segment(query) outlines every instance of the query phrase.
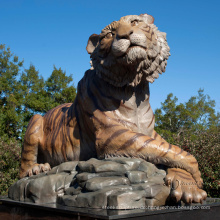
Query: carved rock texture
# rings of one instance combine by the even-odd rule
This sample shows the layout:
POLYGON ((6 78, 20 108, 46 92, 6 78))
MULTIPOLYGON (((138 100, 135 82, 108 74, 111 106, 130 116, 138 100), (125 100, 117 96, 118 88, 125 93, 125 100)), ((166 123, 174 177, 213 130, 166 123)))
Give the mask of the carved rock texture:
POLYGON ((103 160, 98 160, 94 158, 87 161, 73 162, 65 162, 58 166, 54 167, 51 171, 34 176, 24 178, 18 181, 9 188, 9 198, 24 202, 31 202, 39 204, 50 203, 58 203, 66 206, 94 208, 109 209, 130 209, 141 208, 150 205, 165 205, 167 199, 170 193, 170 189, 164 185, 164 179, 166 172, 162 169, 158 169, 156 166, 141 159, 119 157, 121 158, 110 158, 103 160))

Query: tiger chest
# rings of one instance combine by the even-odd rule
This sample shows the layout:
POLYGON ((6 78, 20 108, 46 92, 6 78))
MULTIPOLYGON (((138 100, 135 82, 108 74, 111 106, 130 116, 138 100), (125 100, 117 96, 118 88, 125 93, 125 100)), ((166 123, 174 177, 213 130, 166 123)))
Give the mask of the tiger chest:
POLYGON ((145 100, 141 101, 137 101, 137 97, 136 96, 132 96, 129 100, 125 101, 126 102, 121 101, 121 104, 117 110, 115 110, 115 115, 120 122, 126 127, 135 132, 142 133, 146 135, 151 136, 152 133, 154 128, 154 116, 153 112, 149 103, 149 97, 147 96, 146 95, 145 100))

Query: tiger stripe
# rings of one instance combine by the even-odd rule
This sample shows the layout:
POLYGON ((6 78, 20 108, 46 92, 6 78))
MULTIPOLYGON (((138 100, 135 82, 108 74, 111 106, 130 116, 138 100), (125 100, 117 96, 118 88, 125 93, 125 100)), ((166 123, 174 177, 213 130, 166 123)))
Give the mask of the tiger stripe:
POLYGON ((169 146, 167 150, 166 149, 166 153, 165 151, 161 156, 161 157, 165 157, 165 154, 166 156, 171 149, 172 149, 172 145, 170 143, 169 146))
POLYGON ((177 156, 183 153, 185 151, 182 149, 181 148, 180 152, 176 153, 175 157, 176 156, 177 156))
POLYGON ((34 130, 34 131, 29 134, 30 135, 32 135, 38 132, 41 128, 41 126, 40 126, 38 127, 34 130))
POLYGON ((193 164, 198 164, 198 162, 196 161, 193 161, 189 163, 193 164))
POLYGON ((136 142, 139 137, 146 136, 144 134, 138 133, 136 134, 124 143, 118 150, 126 150, 126 148, 130 147, 132 144, 136 142))
POLYGON ((153 137, 155 139, 156 139, 158 135, 155 131, 155 133, 153 137))
POLYGON ((128 129, 122 129, 118 130, 115 132, 105 141, 104 146, 106 146, 110 144, 110 142, 111 142, 117 137, 128 131, 128 129))
POLYGON ((142 148, 144 148, 151 142, 155 140, 151 138, 150 138, 144 142, 143 145, 136 151, 138 152, 142 150, 144 149, 142 148))
POLYGON ((144 115, 148 113, 151 109, 151 108, 150 104, 147 110, 144 114, 144 115))
POLYGON ((150 123, 149 122, 148 128, 151 126, 154 121, 155 116, 153 114, 153 116, 150 123))

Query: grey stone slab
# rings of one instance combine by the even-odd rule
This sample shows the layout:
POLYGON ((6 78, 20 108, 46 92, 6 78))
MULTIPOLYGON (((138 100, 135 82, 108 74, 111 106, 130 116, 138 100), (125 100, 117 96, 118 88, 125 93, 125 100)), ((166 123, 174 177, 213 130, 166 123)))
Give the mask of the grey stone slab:
POLYGON ((58 166, 53 167, 49 172, 48 170, 47 175, 56 174, 58 169, 58 166))
POLYGON ((162 169, 157 169, 156 174, 155 172, 155 176, 161 176, 165 177, 166 175, 166 171, 162 169))
POLYGON ((164 184, 165 183, 164 180, 164 176, 160 174, 160 175, 151 176, 151 177, 147 179, 147 182, 151 182, 155 184, 164 184))
POLYGON ((125 172, 121 172, 117 171, 116 172, 112 171, 110 172, 106 172, 98 173, 96 174, 100 177, 104 177, 117 176, 125 177, 126 173, 125 172))
POLYGON ((145 205, 148 206, 161 206, 165 205, 168 197, 169 197, 170 191, 169 187, 165 186, 164 186, 159 189, 161 190, 158 190, 156 196, 155 194, 154 198, 150 199, 146 199, 145 201, 145 205))
POLYGON ((20 201, 24 201, 26 192, 26 188, 28 184, 31 181, 28 178, 28 177, 21 179, 14 183, 9 189, 8 194, 9 198, 10 198, 14 200, 20 201))
POLYGON ((77 201, 76 203, 77 193, 76 195, 74 194, 75 195, 70 195, 58 196, 57 199, 57 203, 61 205, 68 206, 72 206, 77 207, 77 201))
POLYGON ((133 190, 143 190, 145 191, 145 195, 143 195, 147 198, 155 198, 156 195, 162 191, 168 192, 167 193, 166 197, 168 197, 169 193, 170 193, 170 189, 166 186, 160 183, 148 182, 145 183, 133 184, 132 185, 133 190))
POLYGON ((38 204, 43 203, 47 203, 56 202, 57 196, 58 195, 63 195, 65 186, 64 181, 65 183, 65 177, 69 174, 65 173, 59 173, 61 174, 57 174, 46 176, 40 177, 40 178, 30 181, 28 185, 27 184, 26 196, 25 201, 31 201, 38 204))
POLYGON ((134 168, 136 165, 134 162, 133 165, 129 165, 125 163, 124 164, 113 161, 98 160, 93 158, 87 161, 80 161, 78 164, 78 166, 81 172, 97 173, 104 172, 120 172, 122 173, 134 169, 134 168))
POLYGON ((77 173, 77 172, 74 173, 66 176, 64 182, 64 189, 70 188, 69 187, 74 185, 76 182, 76 178, 75 177, 77 173))
POLYGON ((151 198, 153 198, 153 193, 152 188, 154 185, 150 183, 140 183, 138 184, 132 184, 132 188, 134 191, 138 191, 138 190, 143 192, 144 190, 144 197, 151 198))
POLYGON ((84 188, 86 184, 86 181, 82 182, 79 182, 78 185, 82 188, 84 188))
POLYGON ((85 172, 77 174, 76 178, 78 183, 84 182, 92 178, 97 177, 100 175, 96 173, 92 173, 85 172))
POLYGON ((131 169, 131 167, 126 164, 120 164, 116 162, 110 161, 103 161, 102 164, 95 166, 95 170, 97 173, 102 172, 125 172, 131 169))
POLYGON ((157 172, 158 169, 157 168, 154 164, 148 162, 143 160, 140 164, 138 168, 139 171, 142 171, 146 173, 147 174, 147 178, 148 177, 152 176, 155 172, 157 172))
POLYGON ((129 168, 127 169, 132 170, 136 170, 140 164, 143 160, 139 158, 134 158, 118 157, 111 157, 113 158, 108 158, 103 161, 113 161, 121 164, 125 164, 129 166, 129 168))
POLYGON ((122 185, 130 185, 130 181, 125 177, 116 177, 113 176, 109 177, 95 177, 91 179, 90 179, 86 182, 85 187, 87 191, 96 191, 104 188, 105 187, 109 186, 122 185))
POLYGON ((65 190, 64 194, 67 195, 77 195, 81 193, 82 188, 78 186, 77 188, 73 187, 70 187, 65 190))
POLYGON ((60 165, 53 167, 49 172, 48 170, 47 175, 48 175, 64 172, 70 173, 74 173, 76 172, 76 168, 78 164, 78 161, 68 161, 70 162, 65 162, 60 164, 60 165))
POLYGON ((107 202, 108 208, 113 209, 132 209, 141 208, 145 207, 145 198, 143 198, 144 192, 140 191, 131 191, 121 192, 119 191, 108 196, 107 202))
POLYGON ((47 175, 47 172, 42 172, 44 173, 40 173, 37 175, 33 175, 27 178, 30 180, 36 179, 47 175))
POLYGON ((94 164, 100 164, 101 162, 94 158, 89 159, 91 160, 85 161, 79 161, 78 166, 80 172, 84 172, 95 173, 94 164))
POLYGON ((81 183, 86 181, 92 178, 97 177, 104 177, 117 176, 124 177, 125 175, 125 173, 123 172, 111 172, 95 173, 90 173, 85 172, 77 174, 76 178, 78 183, 81 183))
POLYGON ((80 207, 97 208, 106 208, 107 206, 107 197, 113 193, 115 193, 118 191, 125 191, 132 190, 132 188, 131 186, 123 185, 119 185, 117 186, 112 186, 104 188, 104 189, 93 192, 82 193, 77 195, 71 196, 67 195, 65 196, 59 197, 58 202, 60 204, 68 206, 80 207))
POLYGON ((141 171, 127 171, 126 173, 126 177, 128 177, 128 179, 129 179, 131 183, 141 183, 146 181, 147 180, 147 176, 145 172, 141 171))
POLYGON ((78 161, 72 161, 68 162, 65 162, 59 165, 57 171, 57 173, 66 172, 70 173, 74 171, 76 171, 76 166, 78 165, 78 161))

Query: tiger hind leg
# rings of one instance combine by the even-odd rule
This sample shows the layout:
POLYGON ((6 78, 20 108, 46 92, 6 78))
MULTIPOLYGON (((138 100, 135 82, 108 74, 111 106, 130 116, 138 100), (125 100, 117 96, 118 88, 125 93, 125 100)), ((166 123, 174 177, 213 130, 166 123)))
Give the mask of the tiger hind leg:
POLYGON ((25 134, 23 146, 22 151, 21 163, 19 175, 19 179, 28 176, 37 175, 37 174, 42 172, 49 171, 51 168, 49 164, 49 163, 42 164, 38 164, 37 162, 38 154, 38 149, 41 139, 42 141, 43 135, 43 117, 40 115, 34 115, 31 119, 28 126, 25 134))

